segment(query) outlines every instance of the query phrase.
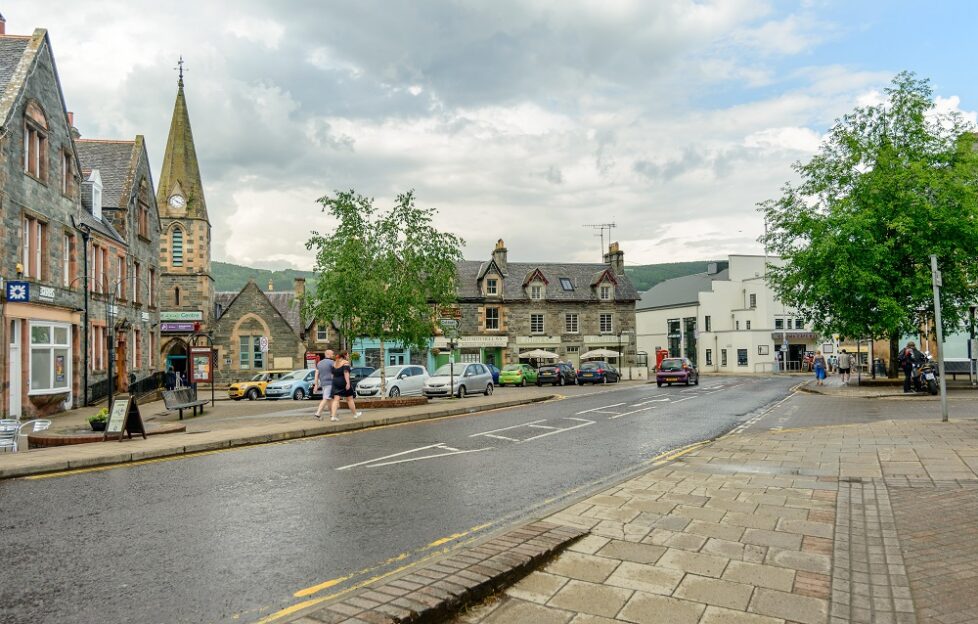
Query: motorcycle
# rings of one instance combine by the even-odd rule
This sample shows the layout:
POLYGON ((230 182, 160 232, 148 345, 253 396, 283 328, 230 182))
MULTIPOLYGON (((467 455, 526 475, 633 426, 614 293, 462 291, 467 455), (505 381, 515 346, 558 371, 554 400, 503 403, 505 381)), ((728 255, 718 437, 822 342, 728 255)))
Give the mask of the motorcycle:
POLYGON ((913 387, 916 392, 928 392, 932 395, 938 395, 937 369, 932 360, 928 360, 920 364, 915 365, 912 374, 912 381, 913 387))

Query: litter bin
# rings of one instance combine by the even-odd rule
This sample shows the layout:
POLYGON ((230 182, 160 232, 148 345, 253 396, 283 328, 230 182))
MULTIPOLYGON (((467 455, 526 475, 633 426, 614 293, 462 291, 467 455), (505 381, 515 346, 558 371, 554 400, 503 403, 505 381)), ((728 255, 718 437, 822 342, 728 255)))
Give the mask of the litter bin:
POLYGON ((887 375, 886 368, 882 358, 875 358, 874 365, 875 375, 879 377, 886 377, 887 375))

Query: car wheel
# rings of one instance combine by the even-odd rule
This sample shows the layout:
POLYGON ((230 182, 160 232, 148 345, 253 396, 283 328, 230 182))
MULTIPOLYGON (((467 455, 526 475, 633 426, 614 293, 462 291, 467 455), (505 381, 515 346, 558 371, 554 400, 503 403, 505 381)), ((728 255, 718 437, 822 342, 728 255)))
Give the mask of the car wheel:
POLYGON ((560 376, 558 376, 556 385, 561 386, 565 385, 564 384, 564 379, 562 375, 560 376))
POLYGON ((297 388, 294 392, 292 396, 293 400, 302 401, 305 397, 305 391, 301 388, 297 388))
POLYGON ((525 387, 526 383, 526 379, 524 378, 522 378, 519 385, 521 387, 525 387))
POLYGON ((492 383, 488 383, 485 392, 484 391, 485 396, 489 396, 492 395, 493 391, 493 387, 492 383))
POLYGON ((541 383, 538 379, 535 383, 535 384, 537 387, 541 387, 542 385, 542 381, 541 383))
POLYGON ((657 382, 657 387, 660 388, 662 387, 662 383, 661 382, 657 382))
POLYGON ((247 398, 252 401, 257 400, 259 397, 259 391, 255 388, 251 388, 247 393, 247 398))
POLYGON ((465 398, 466 394, 466 391, 465 386, 459 386, 457 393, 457 397, 461 399, 461 398, 465 398))
POLYGON ((608 382, 608 375, 606 375, 602 377, 602 379, 601 383, 603 384, 607 384, 608 382))
POLYGON ((694 379, 694 385, 698 386, 699 383, 698 374, 697 374, 694 379))
POLYGON ((389 397, 392 398, 396 398, 400 396, 400 391, 398 387, 394 386, 390 388, 389 393, 389 397))
POLYGON ((690 386, 690 379, 688 375, 685 381, 685 385, 686 387, 690 386))

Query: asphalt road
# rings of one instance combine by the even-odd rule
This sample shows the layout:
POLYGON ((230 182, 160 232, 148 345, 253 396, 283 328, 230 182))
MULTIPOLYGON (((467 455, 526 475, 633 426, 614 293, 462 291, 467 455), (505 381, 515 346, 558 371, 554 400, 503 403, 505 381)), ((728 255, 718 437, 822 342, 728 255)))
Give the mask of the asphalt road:
POLYGON ((645 462, 663 452, 729 431, 787 395, 794 380, 708 378, 697 388, 597 387, 594 394, 470 416, 384 428, 45 479, 0 481, 0 620, 6 624, 87 622, 112 623, 256 622, 304 600, 324 597, 448 548, 569 503, 649 465, 645 462))

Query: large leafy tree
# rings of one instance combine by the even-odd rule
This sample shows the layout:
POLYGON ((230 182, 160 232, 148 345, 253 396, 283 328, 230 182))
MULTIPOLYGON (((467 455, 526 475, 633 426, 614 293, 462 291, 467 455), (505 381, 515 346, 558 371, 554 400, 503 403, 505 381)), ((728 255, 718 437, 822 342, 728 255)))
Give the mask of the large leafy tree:
POLYGON ((898 338, 915 332, 933 317, 933 300, 929 254, 937 254, 943 277, 942 308, 944 329, 959 327, 978 294, 978 161, 973 130, 959 114, 937 112, 929 82, 906 72, 896 75, 879 104, 860 107, 836 122, 825 138, 818 154, 807 163, 794 165, 801 181, 784 185, 781 197, 760 204, 768 225, 764 243, 786 262, 769 270, 769 280, 780 299, 798 309, 820 332, 890 340, 891 370, 895 370, 898 338))
MULTIPOLYGON (((335 222, 335 228, 328 235, 314 232, 306 244, 307 249, 316 249, 315 273, 318 281, 315 293, 303 303, 306 317, 337 321, 344 336, 378 338, 382 354, 388 342, 419 350, 425 350, 434 331, 434 310, 456 301, 456 262, 461 260, 463 240, 454 234, 439 231, 433 224, 435 209, 416 207, 413 191, 398 195, 392 208, 386 211, 377 210, 373 201, 351 190, 321 197, 318 201, 335 222)), ((387 390, 382 366, 382 393, 387 390)))

